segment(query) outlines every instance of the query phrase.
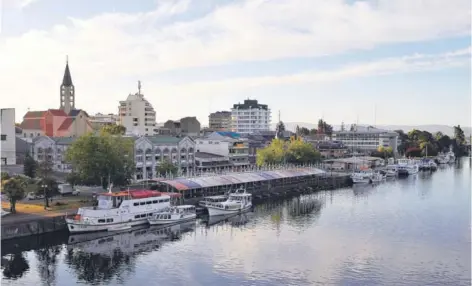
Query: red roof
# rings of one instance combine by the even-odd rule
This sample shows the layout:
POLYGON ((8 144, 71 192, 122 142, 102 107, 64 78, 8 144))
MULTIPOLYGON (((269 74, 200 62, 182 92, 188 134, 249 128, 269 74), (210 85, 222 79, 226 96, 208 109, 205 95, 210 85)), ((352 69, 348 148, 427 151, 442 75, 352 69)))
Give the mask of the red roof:
POLYGON ((24 119, 22 123, 20 124, 20 128, 24 130, 42 130, 41 121, 41 119, 24 119))
POLYGON ((68 116, 65 112, 64 110, 58 109, 49 109, 48 112, 49 112, 54 116, 63 116, 67 117, 68 116))
POLYGON ((152 190, 130 190, 130 194, 133 199, 137 199, 144 198, 161 196, 161 192, 152 190))
POLYGON ((74 121, 74 118, 69 118, 71 117, 67 118, 66 118, 58 129, 58 131, 61 130, 68 130, 70 126, 71 126, 74 121))
POLYGON ((44 115, 46 111, 28 111, 24 116, 23 118, 25 119, 28 118, 42 118, 44 115))

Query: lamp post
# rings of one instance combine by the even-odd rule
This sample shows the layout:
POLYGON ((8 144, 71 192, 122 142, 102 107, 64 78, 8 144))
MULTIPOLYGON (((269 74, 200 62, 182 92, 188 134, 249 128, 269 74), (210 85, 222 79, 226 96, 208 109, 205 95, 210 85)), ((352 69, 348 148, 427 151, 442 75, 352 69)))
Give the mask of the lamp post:
POLYGON ((47 201, 46 192, 47 185, 46 184, 42 184, 41 186, 43 189, 44 201, 45 199, 44 209, 46 210, 47 201))

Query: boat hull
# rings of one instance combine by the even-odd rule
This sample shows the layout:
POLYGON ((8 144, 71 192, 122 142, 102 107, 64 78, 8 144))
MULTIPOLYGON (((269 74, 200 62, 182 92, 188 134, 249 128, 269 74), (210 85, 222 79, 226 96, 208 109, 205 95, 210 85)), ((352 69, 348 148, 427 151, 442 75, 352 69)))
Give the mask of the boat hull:
POLYGON ((229 210, 227 209, 222 209, 211 207, 207 207, 209 215, 210 216, 216 216, 223 215, 234 214, 244 212, 250 210, 252 206, 252 204, 249 204, 242 208, 229 210))
POLYGON ((70 233, 82 233, 89 232, 112 231, 119 231, 131 228, 135 226, 146 224, 148 223, 147 219, 136 220, 129 222, 122 222, 110 224, 87 224, 83 223, 70 219, 66 219, 67 226, 70 233))
POLYGON ((190 215, 183 218, 175 219, 165 219, 167 220, 159 219, 148 219, 149 224, 152 225, 161 225, 172 224, 181 223, 193 220, 197 219, 196 218, 196 214, 192 214, 194 215, 190 215))

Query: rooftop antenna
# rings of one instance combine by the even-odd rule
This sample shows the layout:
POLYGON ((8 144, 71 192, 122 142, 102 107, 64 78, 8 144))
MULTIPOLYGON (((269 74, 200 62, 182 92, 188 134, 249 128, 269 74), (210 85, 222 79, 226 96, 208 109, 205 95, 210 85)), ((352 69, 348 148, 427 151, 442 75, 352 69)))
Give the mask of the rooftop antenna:
POLYGON ((279 109, 278 114, 278 120, 280 123, 281 119, 281 113, 279 109))
POLYGON ((66 64, 68 64, 68 55, 66 55, 66 64))
POLYGON ((138 94, 141 94, 141 82, 142 81, 138 80, 138 94))

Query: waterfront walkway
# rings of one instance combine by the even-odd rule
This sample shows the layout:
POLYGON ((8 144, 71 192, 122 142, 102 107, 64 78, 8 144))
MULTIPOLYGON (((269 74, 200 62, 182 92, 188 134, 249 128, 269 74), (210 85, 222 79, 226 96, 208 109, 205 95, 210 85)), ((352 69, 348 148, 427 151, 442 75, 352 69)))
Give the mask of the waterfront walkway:
MULTIPOLYGON (((67 213, 69 214, 77 211, 77 207, 70 207, 66 209, 54 210, 44 210, 44 206, 32 204, 18 203, 16 205, 16 214, 9 214, 1 218, 1 224, 10 224, 24 222, 42 218, 63 216, 67 213)), ((2 209, 8 211, 10 210, 10 206, 9 202, 1 202, 2 209)))

